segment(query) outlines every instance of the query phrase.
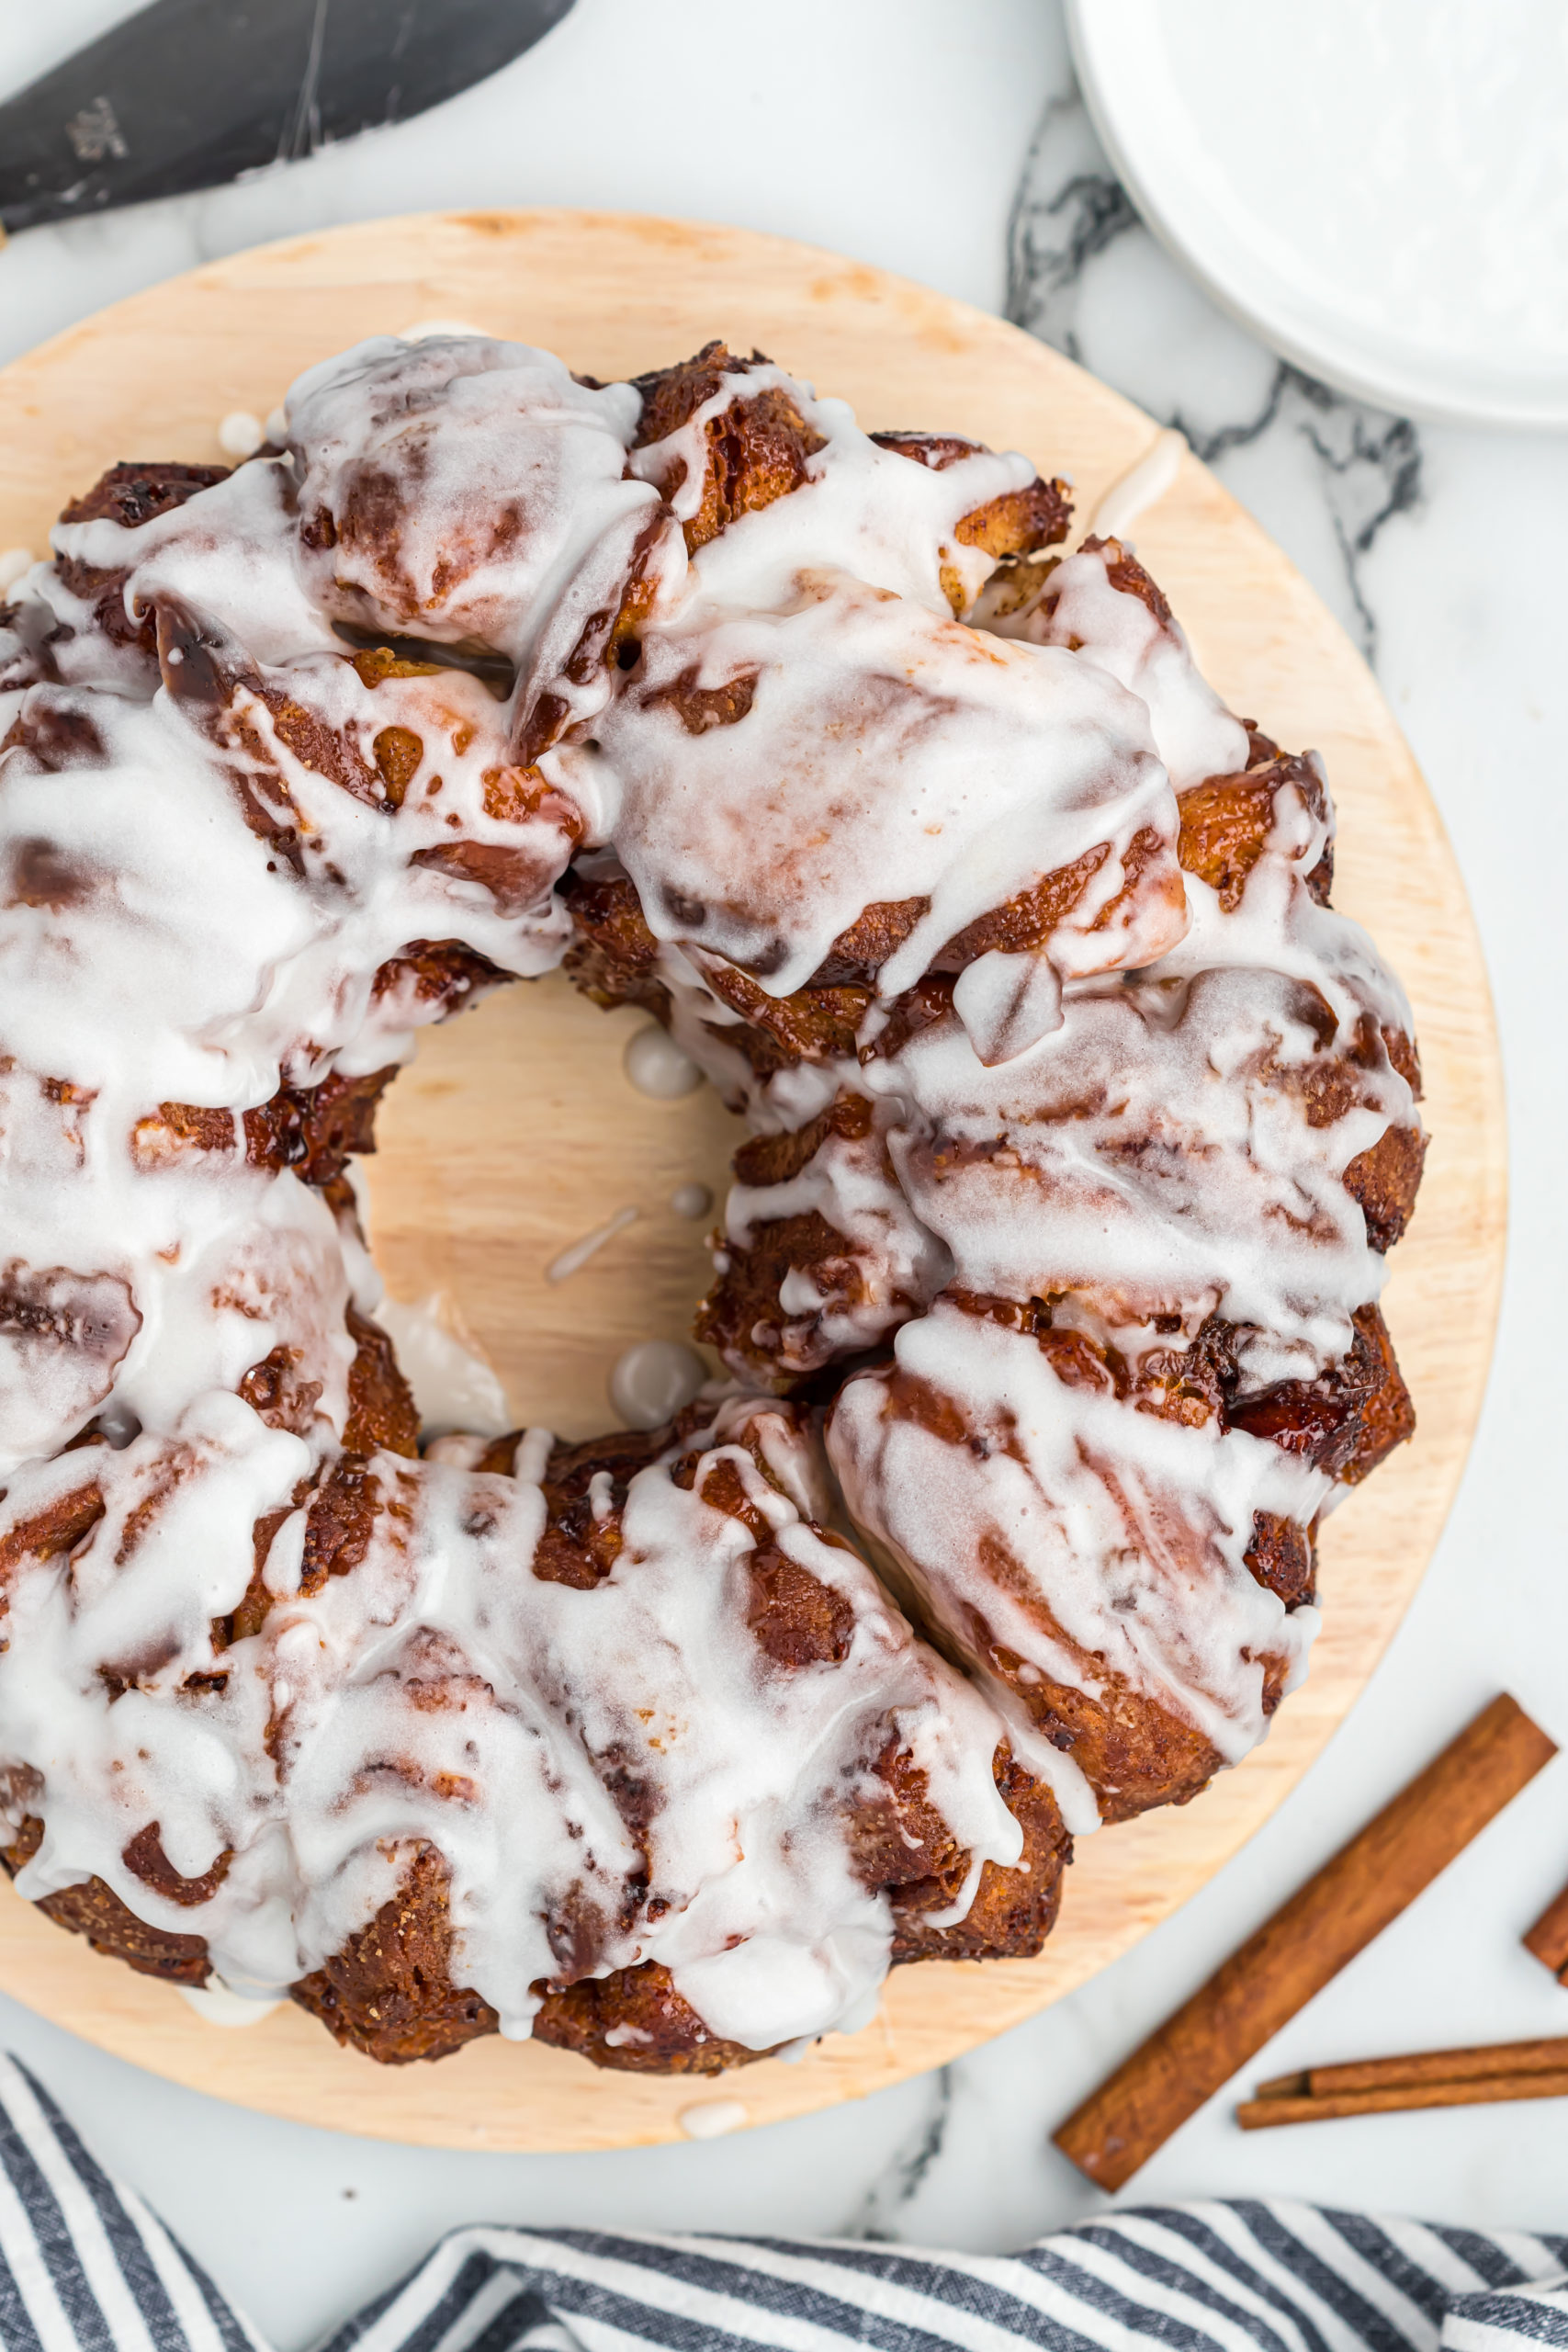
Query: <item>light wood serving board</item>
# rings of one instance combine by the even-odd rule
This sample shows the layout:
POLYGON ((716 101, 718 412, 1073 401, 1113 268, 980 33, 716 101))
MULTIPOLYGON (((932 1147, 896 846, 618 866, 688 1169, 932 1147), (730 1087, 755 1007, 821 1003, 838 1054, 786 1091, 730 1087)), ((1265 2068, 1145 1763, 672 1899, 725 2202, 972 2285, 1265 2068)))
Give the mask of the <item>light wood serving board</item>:
MULTIPOLYGON (((1411 992, 1425 1068, 1432 1142, 1417 1221, 1395 1257, 1385 1305, 1421 1418, 1418 1435, 1331 1520, 1323 1544, 1324 1629, 1306 1687, 1286 1702, 1264 1747, 1194 1804, 1081 1840, 1057 1931, 1039 1961, 904 1968, 866 2030, 706 2085, 598 2074, 563 2052, 489 2040, 437 2064, 378 2070, 288 2006, 243 2032, 201 2021, 175 1992, 99 1958, 10 1894, 0 1894, 0 1987, 109 2051, 212 2094, 311 2123, 436 2145, 547 2150, 616 2146, 678 2137, 692 2109, 739 2100, 750 2123, 797 2115, 931 2068, 1024 2018, 1099 1971, 1209 1879, 1292 1788, 1359 1694, 1423 1573, 1459 1479, 1485 1385, 1503 1252, 1506 1183, 1502 1080, 1487 984, 1463 888, 1432 801, 1371 675, 1337 625, 1280 553, 1203 467, 1190 457, 1134 534, 1222 695, 1289 746, 1323 752, 1340 813, 1336 903, 1368 921, 1411 992)), ((162 457, 216 461, 218 421, 237 408, 265 416, 299 369, 366 335, 448 320, 556 349, 576 368, 607 379, 678 359, 715 336, 766 353, 854 405, 864 424, 964 432, 1073 477, 1081 523, 1154 441, 1152 420, 1057 355, 992 316, 834 255, 754 234, 643 218, 539 210, 419 217, 353 226, 245 253, 119 303, 0 373, 0 545, 45 548, 51 518, 112 460, 162 457)), ((609 1424, 604 1381, 621 1349, 639 1336, 681 1336, 707 1270, 700 1226, 673 1216, 671 1192, 695 1179, 720 1192, 735 1125, 707 1092, 661 1106, 630 1090, 619 1057, 639 1017, 600 1014, 553 978, 505 991, 423 1043, 381 1113, 379 1157, 367 1167, 373 1243, 393 1295, 450 1295, 506 1383, 516 1417, 581 1435, 609 1424), (546 1284, 548 1260, 623 1205, 641 1216, 570 1282, 546 1284)))

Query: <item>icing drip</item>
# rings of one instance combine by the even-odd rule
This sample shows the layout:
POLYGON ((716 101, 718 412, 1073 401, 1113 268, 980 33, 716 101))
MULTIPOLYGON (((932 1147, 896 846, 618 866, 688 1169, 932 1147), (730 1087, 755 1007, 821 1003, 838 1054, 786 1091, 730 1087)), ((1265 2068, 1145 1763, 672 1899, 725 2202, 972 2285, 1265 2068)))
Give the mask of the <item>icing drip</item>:
POLYGON ((553 1258, 545 1270, 547 1281, 554 1285, 563 1282, 578 1272, 608 1243, 637 1220, 640 1213, 635 1205, 626 1205, 618 1210, 608 1219, 553 1258))
POLYGON ((177 1988, 194 2011, 209 2024, 228 2029, 242 2029, 258 2023, 280 2005, 276 1997, 254 1997, 236 1991, 214 1976, 202 1986, 181 1985, 177 1988))
POLYGON ((400 1365, 412 1388, 423 1434, 428 1437, 456 1430, 495 1437, 508 1429, 512 1418, 503 1389, 490 1363, 462 1329, 450 1298, 442 1293, 412 1305, 383 1297, 376 1317, 394 1343, 400 1365))
POLYGON ((1213 775, 1241 771, 1248 764, 1247 732, 1196 669, 1180 629, 1160 598, 1158 606, 1120 588, 1111 572, 1122 551, 1114 540, 1102 546, 1088 545, 1053 570, 1037 598, 995 623, 998 635, 1044 647, 1072 647, 1083 662, 1116 679, 1144 705, 1155 744, 1178 792, 1213 775))
POLYGON ((677 2110, 677 2120, 686 2136, 700 2140, 715 2138, 747 2127, 750 2120, 750 2110, 743 2102, 733 2098, 697 2103, 677 2110))
POLYGON ((655 1340, 634 1344, 619 1356, 609 1381, 609 1399, 625 1426, 635 1429, 658 1429, 695 1398, 708 1377, 708 1368, 695 1350, 682 1342, 655 1340))
MULTIPOLYGON (((476 1987, 512 2034, 525 2034, 556 1964, 547 1923, 573 1917, 604 1969, 659 1961, 714 2030, 752 2047, 825 2029, 878 1984, 888 1961, 888 1906, 854 1880, 841 1815, 895 1723, 942 1813, 976 1854, 1015 1862, 1021 1838, 990 1779, 996 1724, 982 1702, 912 1640, 860 1561, 814 1531, 740 1442, 756 1407, 736 1407, 706 1433, 691 1489, 672 1483, 670 1454, 634 1476, 619 1514, 622 1547, 611 1575, 584 1589, 527 1573, 545 1532, 544 1432, 530 1433, 511 1477, 375 1454, 362 1554, 352 1573, 313 1581, 305 1568, 306 1512, 286 1521, 265 1560, 272 1606, 260 1632, 221 1652, 222 1688, 192 1686, 213 1668, 212 1616, 237 1604, 248 1578, 251 1521, 287 1499, 306 1457, 299 1440, 263 1430, 238 1398, 213 1398, 174 1445, 145 1437, 89 1463, 105 1510, 70 1563, 32 1566, 12 1591, 12 1647, 0 1657, 0 1712, 13 1752, 50 1756, 45 1838, 17 1883, 33 1898, 95 1872, 155 1926, 188 1928, 195 1914, 139 1879, 125 1859, 134 1828, 155 1815, 163 1854, 181 1879, 216 1878, 198 1913, 217 1973, 226 1980, 281 1988, 323 1961, 397 1885, 400 1855, 434 1841, 450 1868, 456 1981, 476 1987), (778 1554, 842 1599, 847 1646, 837 1666, 761 1674, 739 1598, 754 1535, 701 1491, 721 1466, 739 1483, 778 1554), (128 1580, 118 1563, 152 1494, 167 1497, 128 1580), (107 1707, 96 1662, 107 1657, 136 1679, 107 1707), (654 1796, 628 1820, 614 1792, 629 1780, 654 1796)), ((23 1504, 30 1512, 85 1476, 79 1454, 28 1473, 23 1504)), ((789 1449, 788 1425, 775 1415, 771 1443, 789 1449)))
POLYGON ((656 1101, 682 1099, 703 1082, 704 1073, 700 1067, 680 1049, 665 1029, 655 1024, 636 1033, 627 1044, 622 1062, 628 1082, 638 1091, 656 1101))
MULTIPOLYGON (((756 2051, 863 2020, 890 1962, 985 1914, 984 1871, 1036 1870, 1043 1781, 1077 1825, 1193 1790, 1258 1737, 1311 1639, 1310 1528, 1348 1478, 1381 1343, 1373 1306, 1418 1142, 1407 1007, 1365 937, 1325 905, 1333 820, 1316 767, 1260 753, 1200 675, 1163 598, 1114 539, 1040 565, 1066 517, 1025 460, 919 434, 875 439, 781 369, 712 354, 642 386, 581 383, 551 355, 435 326, 310 369, 237 470, 117 468, 65 520, 0 617, 0 1755, 25 1895, 100 1885, 156 1933, 204 1939, 216 1980, 266 1994, 333 1964, 434 1858, 455 1993, 523 2035, 562 1997, 653 1965, 705 2037, 756 2051), (828 1437, 854 1528, 970 1667, 968 1680, 918 1641, 857 1552, 805 1410, 723 1393, 694 1348, 652 1340, 621 1357, 610 1390, 626 1430, 582 1463, 542 1429, 497 1439, 503 1402, 421 1309, 389 1308, 435 1443, 413 1458, 415 1409, 388 1352, 347 1170, 418 1030, 503 978, 553 970, 569 953, 580 986, 658 1014, 626 1050, 630 1082, 673 1100, 705 1073, 752 1122, 699 1330, 747 1380, 784 1384, 853 1359, 828 1437), (1154 1787, 1147 1755, 1170 1748, 1186 1776, 1154 1787)), ((546 1270, 561 1281, 637 1214, 626 1207, 546 1270)), ((610 2021, 598 2051, 658 2055, 632 2014, 610 2021)))
POLYGON ((1173 487, 1188 447, 1185 435, 1173 428, 1164 428, 1145 454, 1107 490, 1097 506, 1089 525, 1089 535, 1104 538, 1123 537, 1133 525, 1173 487))

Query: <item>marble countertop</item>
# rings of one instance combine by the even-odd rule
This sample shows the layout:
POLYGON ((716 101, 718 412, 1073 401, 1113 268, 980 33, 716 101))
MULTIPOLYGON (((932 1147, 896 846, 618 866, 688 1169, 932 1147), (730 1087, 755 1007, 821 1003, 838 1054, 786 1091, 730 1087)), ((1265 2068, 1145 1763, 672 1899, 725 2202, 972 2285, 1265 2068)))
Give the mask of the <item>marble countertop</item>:
MULTIPOLYGON (((999 2250, 1103 2202, 1048 2143, 1068 2109, 1486 1698, 1506 1687, 1568 1745, 1568 1579, 1555 1476, 1558 1322, 1568 1287, 1560 1194, 1568 1129, 1558 1010, 1568 975, 1555 873, 1568 697, 1558 617, 1534 552, 1568 514, 1568 441, 1413 424, 1351 402, 1280 363, 1208 304, 1140 225, 1100 154, 1075 93, 1055 0, 795 0, 786 22, 711 0, 581 0, 565 25, 502 75, 422 120, 226 190, 27 235, 0 253, 0 360, 136 288, 243 245, 326 223, 430 207, 546 202, 632 209, 737 222, 826 244, 1010 314, 1181 429, 1298 562, 1369 655, 1430 780, 1466 876, 1494 980, 1508 1079, 1514 1201, 1510 1268, 1490 1395, 1463 1489, 1426 1583, 1361 1705, 1267 1828, 1195 1901, 1078 1995, 947 2070, 848 2109, 719 2143, 604 2156, 513 2157, 400 2150, 260 2119, 140 2075, 0 1999, 0 2039, 31 2063, 109 2163, 139 2187, 284 2352, 304 2346, 457 2222, 482 2220, 874 2235, 999 2250)), ((1519 1948, 1518 1935, 1568 1875, 1568 1758, 1551 1766, 1445 1877, 1269 2047, 1256 2073, 1392 2049, 1568 2032, 1568 1998, 1519 1948)), ((1222 2096, 1145 2167, 1124 2202, 1271 2191, 1492 2225, 1568 2230, 1563 2107, 1555 2101, 1240 2135, 1222 2096)), ((59 0, 29 23, 0 18, 0 90, 10 90, 128 9, 125 0, 59 0)))

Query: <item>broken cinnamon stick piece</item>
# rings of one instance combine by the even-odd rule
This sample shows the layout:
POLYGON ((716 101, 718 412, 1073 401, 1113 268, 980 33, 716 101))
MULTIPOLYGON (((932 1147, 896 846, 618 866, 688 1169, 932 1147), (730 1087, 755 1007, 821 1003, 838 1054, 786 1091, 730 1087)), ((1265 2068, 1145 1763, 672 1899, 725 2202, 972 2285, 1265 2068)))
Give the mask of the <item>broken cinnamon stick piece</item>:
POLYGON ((1261 2083, 1254 2094, 1256 2099, 1314 2098, 1416 2085, 1552 2073, 1568 2074, 1568 2038, 1549 2038, 1498 2044, 1395 2054, 1388 2057, 1315 2067, 1261 2083))
POLYGON ((1560 1981, 1568 1984, 1568 1887, 1562 1892, 1522 1939, 1526 1948, 1555 1974, 1560 1981))
POLYGON ((1555 1745, 1508 1696, 1500 1696, 1217 1971, 1213 1976, 1069 2117, 1055 2136, 1056 2143, 1091 2179, 1116 2190, 1314 1995, 1405 1908, 1555 1753, 1555 1745))
POLYGON ((1518 2073, 1447 2081, 1414 2082, 1323 2096, 1256 2098, 1236 2107, 1236 2121, 1245 2130, 1356 2116, 1568 2096, 1568 2069, 1552 2072, 1518 2073))

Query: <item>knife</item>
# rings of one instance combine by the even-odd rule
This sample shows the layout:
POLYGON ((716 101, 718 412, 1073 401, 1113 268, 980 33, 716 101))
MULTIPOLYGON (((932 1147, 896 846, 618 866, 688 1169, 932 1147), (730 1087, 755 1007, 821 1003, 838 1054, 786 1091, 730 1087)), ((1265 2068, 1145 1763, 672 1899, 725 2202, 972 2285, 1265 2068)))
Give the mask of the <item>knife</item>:
POLYGON ((267 164, 302 157, 371 127, 405 121, 490 75, 536 43, 569 12, 573 0, 155 0, 0 106, 0 233, 224 183, 267 164))

